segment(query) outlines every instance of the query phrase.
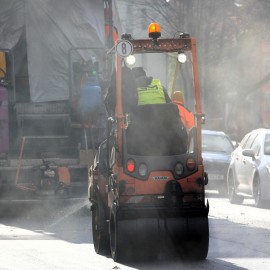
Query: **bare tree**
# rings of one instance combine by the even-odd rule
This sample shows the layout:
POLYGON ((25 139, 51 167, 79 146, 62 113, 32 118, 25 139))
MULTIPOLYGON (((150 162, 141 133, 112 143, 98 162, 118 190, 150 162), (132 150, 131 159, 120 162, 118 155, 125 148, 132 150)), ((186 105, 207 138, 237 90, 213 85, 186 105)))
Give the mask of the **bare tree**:
MULTIPOLYGON (((227 104, 235 104, 232 106, 237 107, 236 104, 243 101, 249 93, 258 91, 262 85, 269 81, 269 76, 262 77, 258 72, 263 64, 262 61, 264 56, 259 45, 265 40, 270 41, 270 31, 268 26, 270 22, 269 12, 270 10, 270 0, 170 0, 168 3, 164 0, 148 0, 140 1, 138 0, 126 3, 133 15, 132 28, 129 20, 125 22, 132 29, 134 34, 140 37, 143 27, 153 21, 159 21, 162 25, 162 37, 169 37, 176 36, 181 32, 187 32, 196 37, 198 45, 199 66, 200 82, 202 93, 204 109, 209 120, 215 119, 221 123, 220 128, 224 127, 227 128, 227 124, 223 122, 227 118, 226 111, 227 104)), ((233 113, 238 114, 237 110, 230 109, 233 113)), ((231 114, 230 119, 236 116, 231 114)), ((119 0, 119 2, 128 2, 123 0, 119 0)))

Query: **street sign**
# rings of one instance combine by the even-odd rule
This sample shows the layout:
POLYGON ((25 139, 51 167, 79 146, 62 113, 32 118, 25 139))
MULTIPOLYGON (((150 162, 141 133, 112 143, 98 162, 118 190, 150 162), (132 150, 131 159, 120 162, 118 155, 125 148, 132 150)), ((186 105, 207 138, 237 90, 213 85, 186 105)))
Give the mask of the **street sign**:
POLYGON ((116 46, 116 48, 117 54, 121 56, 122 57, 126 57, 130 55, 131 53, 132 55, 133 50, 133 46, 130 41, 125 40, 121 40, 120 42, 119 40, 116 46))

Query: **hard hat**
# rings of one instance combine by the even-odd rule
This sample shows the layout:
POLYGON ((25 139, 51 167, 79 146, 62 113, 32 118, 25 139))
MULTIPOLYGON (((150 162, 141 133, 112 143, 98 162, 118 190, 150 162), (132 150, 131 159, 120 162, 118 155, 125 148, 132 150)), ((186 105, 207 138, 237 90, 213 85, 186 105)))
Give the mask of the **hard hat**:
POLYGON ((172 100, 176 100, 183 103, 184 105, 185 99, 184 101, 184 96, 182 91, 176 91, 173 93, 172 100))

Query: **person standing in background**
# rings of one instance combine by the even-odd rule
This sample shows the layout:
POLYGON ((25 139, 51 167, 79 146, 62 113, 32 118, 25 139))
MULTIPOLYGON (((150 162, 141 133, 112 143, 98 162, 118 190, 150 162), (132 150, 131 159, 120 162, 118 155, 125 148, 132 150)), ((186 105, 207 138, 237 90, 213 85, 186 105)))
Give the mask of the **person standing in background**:
POLYGON ((184 105, 184 96, 182 91, 175 91, 172 96, 172 102, 176 104, 178 107, 179 112, 180 114, 180 118, 182 122, 188 131, 189 130, 195 126, 195 121, 193 113, 187 109, 184 105))

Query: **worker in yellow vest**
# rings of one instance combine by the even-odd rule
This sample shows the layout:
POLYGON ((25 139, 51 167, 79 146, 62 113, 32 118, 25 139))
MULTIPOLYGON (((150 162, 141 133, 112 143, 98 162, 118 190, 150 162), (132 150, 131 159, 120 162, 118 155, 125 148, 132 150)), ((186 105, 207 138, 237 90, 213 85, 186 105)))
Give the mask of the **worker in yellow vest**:
POLYGON ((136 67, 132 69, 133 76, 134 75, 136 86, 138 93, 138 105, 153 104, 155 104, 170 103, 171 101, 166 89, 162 86, 161 81, 158 79, 154 79, 151 77, 146 76, 146 74, 145 70, 141 67, 136 67))

